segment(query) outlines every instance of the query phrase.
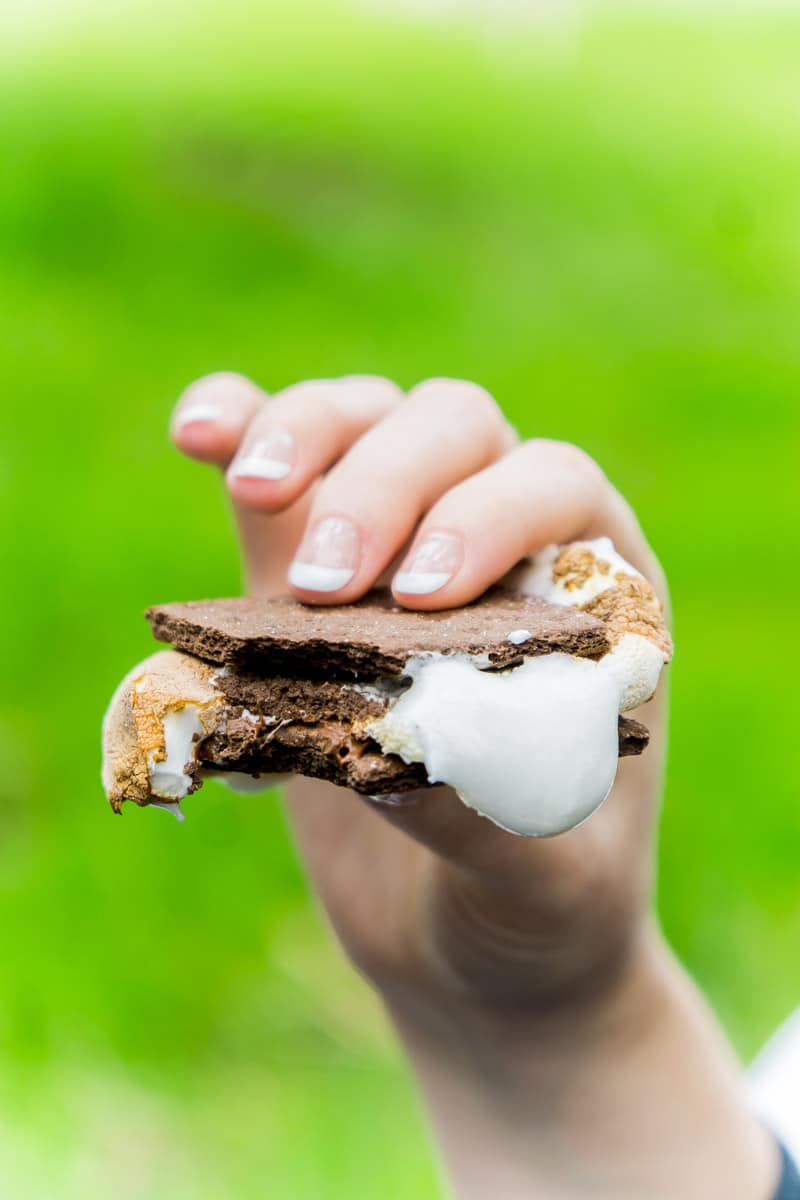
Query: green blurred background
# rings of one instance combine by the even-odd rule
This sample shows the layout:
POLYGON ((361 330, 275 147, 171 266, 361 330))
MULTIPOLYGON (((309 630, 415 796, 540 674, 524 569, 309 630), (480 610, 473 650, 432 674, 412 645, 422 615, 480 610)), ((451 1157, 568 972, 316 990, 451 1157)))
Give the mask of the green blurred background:
POLYGON ((219 479, 170 450, 165 429, 173 398, 197 374, 231 367, 273 389, 302 377, 381 371, 408 385, 432 373, 476 378, 493 391, 522 431, 576 440, 595 455, 635 504, 671 578, 676 616, 672 743, 660 862, 660 914, 674 946, 708 992, 740 1050, 748 1057, 800 996, 800 926, 796 623, 800 361, 800 19, 589 15, 577 43, 540 30, 412 21, 303 1, 292 4, 109 8, 5 8, 0 71, 0 291, 2 638, 0 861, 0 1155, 4 1196, 133 1200, 440 1196, 433 1158, 404 1068, 375 1002, 332 949, 300 875, 275 797, 238 797, 210 785, 188 804, 185 826, 154 810, 111 816, 99 788, 98 722, 117 677, 152 648, 141 612, 149 602, 237 592, 236 551, 219 479))

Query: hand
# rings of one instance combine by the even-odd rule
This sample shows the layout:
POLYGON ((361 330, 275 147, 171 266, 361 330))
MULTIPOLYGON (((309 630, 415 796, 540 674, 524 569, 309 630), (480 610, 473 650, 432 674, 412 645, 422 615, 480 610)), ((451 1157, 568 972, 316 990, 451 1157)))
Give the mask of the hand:
MULTIPOLYGON (((429 380, 405 396, 387 379, 367 378, 306 382, 269 397, 240 376, 222 375, 199 380, 181 397, 173 422, 174 439, 184 452, 224 468, 238 519, 249 587, 256 594, 292 589, 306 603, 342 603, 361 597, 394 563, 395 597, 406 608, 445 609, 473 600, 529 553, 550 542, 609 534, 622 554, 665 593, 661 572, 630 509, 589 456, 574 446, 541 440, 521 442, 489 394, 471 382, 429 380)), ((663 700, 647 706, 652 742, 643 758, 622 760, 613 795, 587 824, 554 840, 534 841, 512 837, 464 806, 447 788, 416 793, 397 806, 375 803, 316 782, 298 781, 290 789, 289 807, 309 873, 350 956, 386 995, 457 993, 491 1005, 550 1008, 590 998, 618 973, 641 932, 650 887, 651 839, 662 767, 663 700)))
MULTIPOLYGON (((419 791, 393 807, 308 779, 294 781, 287 791, 290 816, 309 875, 349 956, 379 990, 416 1067, 459 1200, 604 1197, 612 1200, 767 1200, 777 1175, 776 1146, 746 1108, 737 1065, 695 990, 665 950, 649 916, 653 836, 664 754, 664 685, 645 711, 652 742, 643 757, 622 760, 612 796, 581 827, 549 840, 526 840, 504 832, 468 808, 445 787, 419 791)), ((201 379, 182 396, 173 419, 173 436, 182 452, 224 468, 236 512, 249 590, 257 595, 291 589, 311 605, 354 601, 379 580, 391 581, 398 604, 427 611, 471 602, 523 557, 548 543, 607 535, 667 600, 663 576, 630 508, 590 458, 575 446, 537 439, 521 442, 487 392, 471 383, 432 379, 405 395, 387 380, 365 377, 303 383, 270 397, 237 375, 201 379)))

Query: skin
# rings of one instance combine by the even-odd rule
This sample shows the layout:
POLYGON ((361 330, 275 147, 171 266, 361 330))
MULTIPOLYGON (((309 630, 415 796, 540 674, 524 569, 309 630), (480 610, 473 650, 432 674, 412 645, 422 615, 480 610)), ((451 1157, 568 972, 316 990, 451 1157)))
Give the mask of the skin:
MULTIPOLYGON (((743 1100, 739 1067, 699 994, 669 954, 651 917, 654 836, 665 750, 664 688, 642 715, 654 736, 644 757, 622 760, 612 797, 584 825, 553 839, 514 838, 467 808, 446 787, 412 794, 396 804, 376 802, 316 781, 296 780, 287 788, 289 816, 308 875, 347 954, 381 996, 406 1048, 426 1102, 455 1195, 553 1198, 768 1200, 777 1182, 778 1152, 743 1100)), ((253 594, 285 592, 292 557, 307 561, 316 523, 330 517, 352 522, 358 542, 355 573, 338 591, 291 590, 306 604, 347 603, 409 566, 429 531, 446 533, 457 567, 448 583, 430 594, 394 593, 398 604, 423 611, 471 602, 526 555, 551 542, 607 535, 668 601, 663 573, 629 506, 591 459, 576 446, 538 439, 521 442, 493 399, 473 382, 429 379, 406 394, 388 380, 368 376, 302 383, 270 396, 242 377, 223 373, 198 380, 181 396, 173 416, 172 437, 182 453, 224 469, 238 524, 248 589, 253 594), (265 439, 292 463, 281 479, 253 478, 236 472, 265 439)))

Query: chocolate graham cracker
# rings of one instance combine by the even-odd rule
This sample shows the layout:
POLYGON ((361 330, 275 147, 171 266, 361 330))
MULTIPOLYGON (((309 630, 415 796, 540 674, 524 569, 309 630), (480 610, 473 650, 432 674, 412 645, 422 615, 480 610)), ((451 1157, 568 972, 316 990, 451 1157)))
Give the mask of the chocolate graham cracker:
POLYGON ((461 608, 435 612, 416 612, 399 608, 388 591, 375 590, 355 604, 335 606, 304 606, 290 596, 212 600, 154 606, 146 612, 155 638, 209 662, 241 669, 318 678, 377 678, 402 675, 409 657, 423 653, 460 653, 486 659, 486 665, 498 669, 512 667, 528 657, 558 651, 589 658, 600 658, 610 649, 605 623, 578 610, 495 588, 476 603, 461 608), (509 641, 508 634, 523 629, 531 635, 521 644, 509 641))

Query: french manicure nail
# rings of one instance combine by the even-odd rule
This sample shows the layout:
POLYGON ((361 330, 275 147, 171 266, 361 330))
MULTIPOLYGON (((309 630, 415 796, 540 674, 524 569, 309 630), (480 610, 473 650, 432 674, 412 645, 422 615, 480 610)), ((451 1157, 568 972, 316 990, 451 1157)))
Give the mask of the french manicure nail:
POLYGON ((198 422, 211 422, 221 420, 225 414, 222 405, 206 402, 199 402, 190 405, 176 413, 173 422, 173 428, 179 429, 191 423, 198 422))
POLYGON ((322 592, 331 592, 344 587, 355 575, 360 553, 360 539, 356 527, 350 520, 340 517, 327 517, 317 522, 305 537, 289 569, 288 578, 291 585, 301 589, 322 592))
POLYGON ((293 437, 287 430, 274 429, 258 438, 250 445, 244 448, 231 466, 230 475, 236 478, 254 478, 270 480, 279 480, 284 478, 291 472, 295 459, 295 445, 293 437))
POLYGON ((401 570, 396 573, 391 585, 395 592, 412 595, 425 595, 437 591, 450 580, 463 562, 463 545, 460 536, 445 532, 429 532, 418 546, 414 548, 401 570))

